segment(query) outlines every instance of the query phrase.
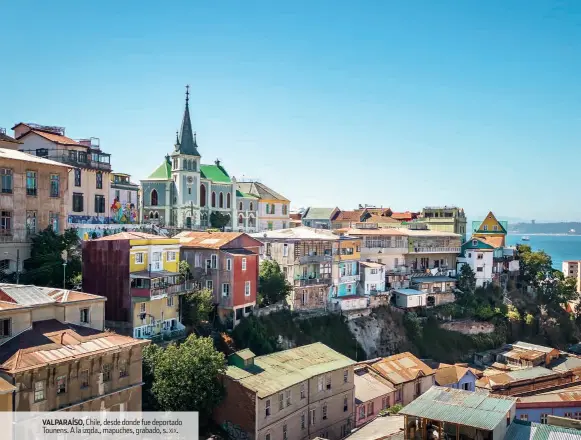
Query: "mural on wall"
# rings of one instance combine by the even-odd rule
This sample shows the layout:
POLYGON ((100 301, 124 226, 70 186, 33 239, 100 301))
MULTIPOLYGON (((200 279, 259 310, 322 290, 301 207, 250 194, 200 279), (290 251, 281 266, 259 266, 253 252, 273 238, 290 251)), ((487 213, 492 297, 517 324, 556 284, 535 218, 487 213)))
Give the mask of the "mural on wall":
POLYGON ((138 222, 138 213, 134 203, 128 203, 124 204, 120 203, 118 199, 116 199, 111 206, 111 220, 113 223, 124 224, 132 224, 138 222))
POLYGON ((71 215, 68 215, 68 223, 79 224, 110 224, 110 217, 98 216, 71 215))

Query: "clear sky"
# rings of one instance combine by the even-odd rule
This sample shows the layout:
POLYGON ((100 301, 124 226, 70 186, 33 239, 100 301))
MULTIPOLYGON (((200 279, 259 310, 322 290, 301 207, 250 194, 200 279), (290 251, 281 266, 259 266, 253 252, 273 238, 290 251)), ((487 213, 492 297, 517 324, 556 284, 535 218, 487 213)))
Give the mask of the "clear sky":
POLYGON ((103 150, 112 154, 114 170, 132 174, 135 180, 146 177, 172 149, 183 111, 185 83, 192 85, 191 112, 203 163, 219 158, 232 176, 257 178, 290 199, 294 207, 313 205, 350 209, 361 203, 389 206, 394 210, 420 210, 424 205, 455 204, 463 207, 471 218, 492 210, 500 217, 581 220, 580 146, 581 142, 581 2, 520 0, 390 1, 293 0, 289 1, 53 1, 0 0, 0 125, 9 128, 18 121, 65 126, 70 137, 99 136, 103 150))

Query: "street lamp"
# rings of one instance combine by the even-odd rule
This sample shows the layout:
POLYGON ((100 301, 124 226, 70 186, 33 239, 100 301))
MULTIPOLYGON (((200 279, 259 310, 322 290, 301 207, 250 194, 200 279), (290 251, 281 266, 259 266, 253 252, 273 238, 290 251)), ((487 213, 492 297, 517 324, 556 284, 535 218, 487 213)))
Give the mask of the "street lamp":
POLYGON ((66 289, 66 272, 67 260, 68 254, 66 250, 65 249, 62 253, 63 263, 63 289, 66 289))

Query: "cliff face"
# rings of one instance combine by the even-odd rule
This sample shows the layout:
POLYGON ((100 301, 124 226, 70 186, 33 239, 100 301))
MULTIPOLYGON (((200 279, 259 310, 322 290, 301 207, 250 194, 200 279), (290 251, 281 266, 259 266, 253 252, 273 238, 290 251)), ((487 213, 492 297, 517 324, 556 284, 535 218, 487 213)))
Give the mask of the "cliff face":
MULTIPOLYGON (((354 319, 348 322, 349 329, 366 352, 365 357, 369 359, 371 358, 387 356, 411 349, 411 345, 406 336, 405 329, 403 325, 403 314, 396 310, 385 307, 376 308, 370 316, 354 319)), ((359 355, 359 359, 365 358, 359 355)))

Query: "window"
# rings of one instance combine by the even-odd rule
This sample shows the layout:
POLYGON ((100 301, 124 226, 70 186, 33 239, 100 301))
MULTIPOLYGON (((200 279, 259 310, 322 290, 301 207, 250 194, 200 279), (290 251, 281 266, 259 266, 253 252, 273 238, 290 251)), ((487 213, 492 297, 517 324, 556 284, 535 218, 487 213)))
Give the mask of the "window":
POLYGON ((521 414, 519 417, 520 420, 528 421, 528 414, 521 414))
POLYGON ((309 416, 310 420, 310 425, 313 426, 315 425, 316 421, 316 410, 311 408, 309 416))
POLYGON ((303 411, 303 413, 301 413, 301 429, 305 429, 306 427, 306 415, 303 411))
POLYGON ((10 211, 1 211, 0 214, 0 235, 10 235, 12 232, 12 212, 10 211))
POLYGON ((470 384, 469 382, 467 383, 462 384, 462 388, 465 390, 470 391, 470 384))
POLYGON ((493 228, 494 231, 498 231, 498 225, 494 225, 493 228))
POLYGON ((270 399, 267 399, 265 405, 265 416, 267 417, 271 414, 270 403, 270 399))
POLYGON ((280 392, 278 398, 279 396, 279 410, 283 410, 284 406, 284 396, 282 392, 280 392))
POLYGON ((327 405, 325 402, 322 407, 322 419, 325 420, 327 419, 327 405))
POLYGON ((213 254, 212 256, 211 254, 211 268, 213 269, 217 269, 218 265, 218 259, 217 255, 213 254))
POLYGON ((82 370, 81 372, 80 370, 79 377, 80 387, 81 389, 90 387, 89 386, 89 370, 82 370))
POLYGON ((119 377, 121 378, 126 377, 129 375, 127 361, 123 359, 119 361, 119 377))
POLYGON ((167 307, 173 307, 174 305, 174 297, 172 296, 168 296, 167 299, 167 307))
POLYGON ((483 272, 483 267, 477 267, 477 272, 483 272))
POLYGON ((271 436, 270 433, 266 433, 265 438, 265 440, 271 440, 271 436))
POLYGON ((541 424, 547 424, 548 418, 548 414, 544 413, 543 412, 540 416, 540 420, 541 424))
POLYGON ((27 211, 26 214, 26 225, 27 233, 30 234, 35 234, 37 229, 37 212, 35 211, 27 211))
POLYGON ((12 193, 13 190, 12 171, 11 169, 0 169, 1 183, 1 192, 4 193, 12 193))
POLYGON ((243 210, 243 203, 241 202, 239 202, 239 205, 238 210, 241 211, 243 210))
POLYGON ((110 364, 105 364, 102 366, 103 382, 109 382, 111 379, 111 375, 112 365, 110 364))
POLYGON ((74 171, 74 186, 76 187, 80 187, 81 185, 81 170, 77 168, 75 168, 74 171))
POLYGON ((401 402, 402 400, 402 390, 401 386, 397 388, 396 395, 396 400, 397 402, 401 402))
POLYGON ((48 149, 44 148, 38 148, 40 149, 36 149, 36 156, 41 157, 49 158, 48 157, 48 149))
POLYGON ((284 220, 282 223, 282 229, 286 229, 287 228, 287 224, 284 220))
POLYGON ((114 196, 115 200, 120 201, 120 190, 115 190, 115 194, 114 196))
POLYGON ((273 223, 274 222, 270 221, 268 222, 267 223, 267 229, 271 231, 273 230, 273 223))
POLYGON ((370 402, 369 404, 368 402, 367 411, 368 415, 373 415, 374 413, 374 402, 370 402))
POLYGON ((253 207, 253 202, 250 202, 249 205, 249 209, 250 211, 254 210, 253 207))
POLYGON ((287 390, 285 391, 285 395, 286 405, 287 407, 291 405, 291 390, 287 390))
POLYGON ((87 324, 90 322, 89 319, 89 308, 84 308, 80 309, 80 322, 83 323, 87 324))
POLYGON ((284 257, 288 256, 288 244, 283 244, 283 255, 284 257))
POLYGON ((176 260, 176 252, 174 251, 167 251, 166 257, 168 262, 175 262, 176 260))
POLYGON ((242 258, 241 267, 243 271, 246 271, 247 265, 247 260, 246 258, 242 258))
POLYGON ((484 231, 488 231, 488 225, 484 225, 483 228, 484 231))
POLYGON ((37 194, 37 173, 33 171, 27 171, 26 174, 26 191, 27 195, 32 196, 36 196, 37 194))
POLYGON ((326 389, 329 390, 331 389, 331 374, 328 374, 326 377, 326 389))
POLYGON ((82 212, 84 208, 84 203, 83 194, 81 193, 73 193, 73 197, 72 202, 73 200, 73 207, 72 205, 73 212, 82 212))
POLYGON ((245 296, 250 296, 251 294, 251 281, 245 281, 245 296))
POLYGON ((57 395, 66 393, 66 376, 59 376, 56 381, 57 383, 56 382, 57 395))
POLYGON ((347 383, 348 381, 348 370, 344 370, 344 383, 347 383))
POLYGON ((301 383, 300 388, 300 398, 302 399, 306 398, 305 387, 305 383, 301 383))
POLYGON ((288 213, 288 205, 284 204, 282 206, 282 213, 283 215, 287 215, 288 213))
POLYGON ((415 384, 415 390, 416 396, 419 396, 421 393, 421 384, 418 380, 415 384))
POLYGON ((213 291, 213 280, 206 280, 206 288, 213 291))
POLYGON ((389 407, 389 397, 385 396, 382 399, 382 409, 385 409, 389 407))
POLYGON ((86 163, 87 161, 87 154, 88 153, 79 151, 78 154, 78 161, 81 163, 86 163))
POLYGON ((45 385, 44 381, 37 381, 36 383, 35 381, 35 386, 34 401, 37 402, 41 401, 45 399, 45 393, 44 395, 45 389, 45 385))
POLYGON ((135 254, 135 264, 143 264, 143 253, 141 252, 139 252, 135 254))
POLYGON ((105 196, 96 194, 95 197, 95 212, 98 213, 105 213, 105 196))
POLYGON ((215 192, 212 192, 211 197, 211 205, 212 207, 216 207, 216 196, 215 192))
POLYGON ((219 194, 219 207, 221 208, 225 207, 223 206, 224 204, 224 199, 223 194, 221 191, 219 194))
POLYGON ((132 191, 129 191, 128 189, 127 194, 127 199, 128 203, 132 203, 132 191))
POLYGON ((482 253, 478 253, 477 255, 477 259, 480 260, 484 259, 483 258, 483 254, 482 253))
POLYGON ((244 218, 242 214, 240 214, 238 218, 238 223, 239 225, 243 225, 244 221, 244 218))
POLYGON ((73 150, 69 151, 69 160, 72 161, 76 162, 77 160, 77 152, 78 151, 73 150))
POLYGON ((478 245, 478 241, 476 240, 472 240, 472 244, 473 246, 477 246, 478 245))
POLYGON ((288 439, 287 432, 287 425, 286 422, 283 426, 283 440, 287 440, 288 439))
POLYGON ((231 207, 231 194, 229 193, 227 193, 226 202, 226 207, 229 208, 231 207))
POLYGON ((141 302, 140 305, 140 313, 145 313, 146 311, 146 306, 145 302, 141 302))
POLYGON ((347 412, 348 410, 348 397, 346 396, 344 396, 343 409, 344 412, 347 412))
POLYGON ((103 187, 103 173, 101 172, 97 172, 96 175, 96 189, 102 189, 103 187))
POLYGON ((49 212, 49 225, 52 227, 53 231, 57 233, 60 232, 59 221, 59 214, 54 212, 49 212))
POLYGON ((201 207, 205 207, 206 205, 206 188, 204 184, 200 185, 200 205, 201 207))
POLYGON ((228 297, 230 292, 230 284, 228 283, 223 283, 222 286, 222 293, 223 297, 228 297))
POLYGON ((158 194, 156 190, 154 188, 151 192, 150 198, 151 200, 151 206, 157 206, 158 204, 158 194))
POLYGON ((229 257, 226 261, 226 269, 227 271, 231 271, 232 269, 232 261, 229 257))
POLYGON ((0 337, 4 337, 3 338, 12 336, 11 335, 11 318, 6 318, 8 319, 4 319, 0 320, 0 337))
POLYGON ((359 408, 359 418, 360 420, 365 419, 366 415, 365 410, 365 405, 361 405, 359 408))

